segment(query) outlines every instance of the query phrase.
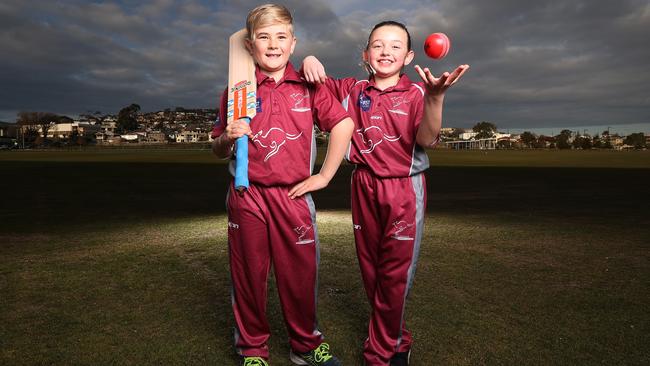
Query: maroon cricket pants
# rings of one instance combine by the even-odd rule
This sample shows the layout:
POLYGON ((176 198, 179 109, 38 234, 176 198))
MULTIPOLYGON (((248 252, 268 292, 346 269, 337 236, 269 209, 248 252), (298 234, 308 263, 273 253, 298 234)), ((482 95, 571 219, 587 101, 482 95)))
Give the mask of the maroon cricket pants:
POLYGON ((298 352, 306 352, 317 347, 323 338, 317 326, 316 312, 317 276, 319 257, 319 248, 313 200, 309 194, 294 200, 288 198, 289 187, 266 187, 252 184, 242 196, 236 192, 232 183, 227 198, 228 220, 228 237, 232 292, 232 305, 236 324, 235 335, 235 345, 238 353, 243 356, 256 356, 268 358, 269 354, 267 344, 270 334, 266 313, 268 276, 272 264, 286 326, 289 334, 291 348, 298 352))
POLYGON ((368 328, 368 337, 364 345, 364 358, 367 366, 389 365, 390 358, 397 352, 404 352, 410 349, 412 340, 404 322, 404 312, 406 299, 413 280, 423 229, 426 195, 425 176, 421 173, 410 177, 392 178, 380 178, 365 168, 359 167, 352 174, 352 214, 357 254, 367 298, 371 306, 371 313, 368 328))

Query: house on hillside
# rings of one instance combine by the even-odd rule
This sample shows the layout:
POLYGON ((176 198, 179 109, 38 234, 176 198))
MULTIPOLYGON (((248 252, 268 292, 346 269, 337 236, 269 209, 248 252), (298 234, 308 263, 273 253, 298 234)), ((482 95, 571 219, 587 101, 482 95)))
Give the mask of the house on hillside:
POLYGON ((144 141, 148 143, 166 143, 167 141, 167 137, 164 132, 158 131, 152 131, 147 133, 144 141))
POLYGON ((73 121, 75 122, 70 122, 53 124, 48 131, 48 138, 59 138, 63 139, 68 138, 75 132, 78 136, 94 137, 96 133, 100 131, 100 126, 86 122, 73 121))
POLYGON ((11 123, 4 122, 0 122, 0 148, 12 148, 17 146, 16 140, 17 136, 17 129, 15 124, 11 123))
POLYGON ((130 132, 132 133, 127 133, 120 135, 122 142, 131 143, 138 143, 145 140, 146 136, 146 132, 130 132))
POLYGON ((189 142, 198 142, 202 141, 200 139, 203 134, 197 131, 191 131, 185 130, 187 131, 183 131, 176 136, 176 140, 174 140, 178 143, 189 142))

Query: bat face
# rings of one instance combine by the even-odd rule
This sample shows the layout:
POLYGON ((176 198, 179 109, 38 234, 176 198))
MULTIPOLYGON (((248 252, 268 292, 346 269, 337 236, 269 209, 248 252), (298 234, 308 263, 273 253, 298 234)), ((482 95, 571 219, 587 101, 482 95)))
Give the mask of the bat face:
POLYGON ((229 59, 229 66, 227 114, 227 122, 231 122, 238 119, 245 117, 253 118, 256 113, 256 92, 255 65, 252 57, 246 48, 245 41, 247 33, 245 28, 233 34, 230 38, 229 59))

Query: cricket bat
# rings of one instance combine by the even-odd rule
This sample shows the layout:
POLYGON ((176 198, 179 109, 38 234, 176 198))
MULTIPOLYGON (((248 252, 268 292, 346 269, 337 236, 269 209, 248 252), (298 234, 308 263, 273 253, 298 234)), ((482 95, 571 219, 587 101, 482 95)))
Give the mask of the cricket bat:
MULTIPOLYGON (((228 85, 227 118, 228 123, 239 119, 246 118, 249 123, 256 114, 257 87, 255 73, 255 64, 252 56, 248 51, 245 45, 245 39, 247 35, 247 30, 243 29, 232 34, 229 40, 229 68, 228 85)), ((235 155, 235 187, 241 194, 249 187, 248 172, 248 136, 242 136, 236 140, 235 155)))

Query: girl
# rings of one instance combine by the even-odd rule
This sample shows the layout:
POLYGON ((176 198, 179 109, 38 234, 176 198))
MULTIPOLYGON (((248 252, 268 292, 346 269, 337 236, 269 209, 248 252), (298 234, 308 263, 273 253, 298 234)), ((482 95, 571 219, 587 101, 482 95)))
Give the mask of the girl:
POLYGON ((303 63, 303 75, 308 82, 326 85, 340 100, 354 122, 355 129, 346 158, 356 166, 352 176, 352 215, 357 254, 367 297, 372 309, 368 329, 368 337, 364 345, 364 358, 367 365, 408 365, 412 341, 411 335, 404 323, 405 300, 412 283, 422 236, 426 200, 425 177, 423 173, 430 165, 424 148, 433 148, 439 140, 444 96, 447 89, 459 80, 469 67, 463 64, 450 73, 445 72, 438 79, 426 68, 414 67, 422 81, 415 84, 402 71, 414 58, 409 31, 402 23, 386 21, 376 25, 370 34, 362 59, 370 75, 366 81, 349 78, 334 80, 326 76, 324 68, 314 56, 308 56, 303 63))

